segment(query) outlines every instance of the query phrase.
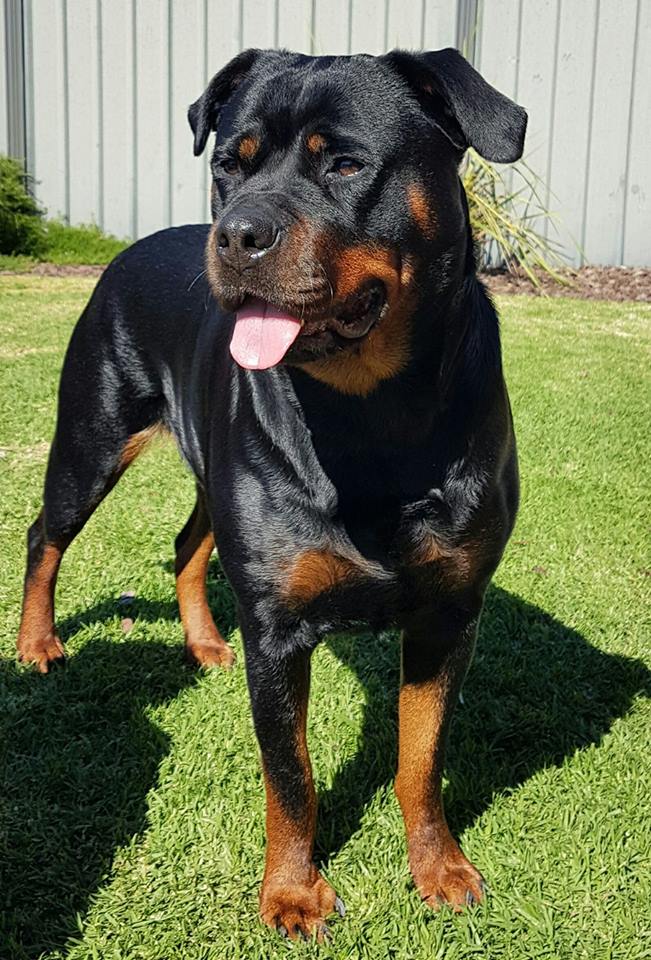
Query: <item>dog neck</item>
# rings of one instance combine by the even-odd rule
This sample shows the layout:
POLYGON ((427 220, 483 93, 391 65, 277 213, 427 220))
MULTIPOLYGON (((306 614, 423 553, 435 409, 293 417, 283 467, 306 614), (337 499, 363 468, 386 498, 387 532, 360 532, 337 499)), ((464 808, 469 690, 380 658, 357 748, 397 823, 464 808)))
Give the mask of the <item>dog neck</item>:
POLYGON ((395 376, 382 381, 367 396, 349 396, 317 380, 301 369, 286 368, 287 376, 311 430, 328 432, 334 424, 346 424, 346 431, 354 443, 364 438, 388 444, 414 444, 432 432, 443 419, 462 416, 465 422, 490 401, 490 397, 502 382, 501 354, 497 316, 491 302, 475 272, 470 241, 470 250, 464 249, 463 260, 457 260, 456 274, 440 287, 434 283, 409 319, 411 343, 410 356, 406 366, 395 376))

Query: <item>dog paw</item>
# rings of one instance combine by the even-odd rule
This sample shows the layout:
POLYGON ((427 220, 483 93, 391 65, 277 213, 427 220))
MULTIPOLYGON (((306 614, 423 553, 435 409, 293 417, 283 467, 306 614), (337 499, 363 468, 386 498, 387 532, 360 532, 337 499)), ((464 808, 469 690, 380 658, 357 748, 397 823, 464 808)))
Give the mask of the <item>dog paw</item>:
POLYGON ((318 942, 327 940, 330 932, 325 919, 335 912, 342 918, 345 914, 345 906, 332 888, 315 869, 315 878, 307 884, 265 882, 261 896, 260 912, 263 921, 282 935, 291 939, 308 939, 315 937, 318 942))
POLYGON ((19 638, 17 649, 19 661, 26 664, 34 664, 39 671, 44 674, 48 672, 51 666, 65 662, 65 652, 61 640, 52 631, 37 640, 26 638, 19 638))
POLYGON ((445 904, 451 906, 456 913, 464 907, 478 904, 484 899, 486 892, 486 885, 480 873, 463 854, 457 846, 455 851, 450 851, 445 856, 433 855, 430 862, 421 865, 412 871, 417 888, 423 900, 436 911, 445 904))
POLYGON ((217 667, 228 669, 232 668, 236 660, 235 653, 227 643, 219 636, 215 638, 203 638, 196 640, 187 639, 186 644, 186 657, 192 665, 205 669, 217 667))

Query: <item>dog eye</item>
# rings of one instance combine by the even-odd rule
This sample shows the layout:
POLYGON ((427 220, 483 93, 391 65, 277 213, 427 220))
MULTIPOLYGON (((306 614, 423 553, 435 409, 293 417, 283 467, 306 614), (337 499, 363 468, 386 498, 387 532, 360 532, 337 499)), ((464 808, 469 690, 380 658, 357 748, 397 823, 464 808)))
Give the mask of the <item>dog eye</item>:
POLYGON ((239 172, 240 168, 239 162, 233 158, 224 158, 220 163, 221 168, 229 175, 233 175, 239 172))
POLYGON ((358 173, 363 167, 362 163, 352 158, 346 157, 340 157, 333 163, 332 171, 338 173, 342 176, 352 176, 358 173))

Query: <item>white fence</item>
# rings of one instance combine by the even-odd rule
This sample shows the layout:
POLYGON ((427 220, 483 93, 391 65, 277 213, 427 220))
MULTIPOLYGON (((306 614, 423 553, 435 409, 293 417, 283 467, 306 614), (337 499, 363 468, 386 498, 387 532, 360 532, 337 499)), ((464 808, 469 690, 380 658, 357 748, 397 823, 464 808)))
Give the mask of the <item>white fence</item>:
POLYGON ((526 159, 549 189, 549 206, 558 211, 562 234, 575 261, 581 259, 571 237, 594 263, 651 265, 651 0, 111 0, 0 0, 0 49, 6 50, 5 69, 0 71, 0 152, 23 147, 29 169, 38 181, 37 194, 51 215, 61 215, 74 223, 94 222, 118 236, 141 236, 167 225, 208 219, 207 158, 194 159, 185 109, 204 87, 209 77, 235 53, 247 46, 280 46, 316 53, 382 52, 396 46, 431 49, 462 44, 487 79, 529 109, 530 118, 526 159), (22 30, 22 50, 15 46, 22 30))

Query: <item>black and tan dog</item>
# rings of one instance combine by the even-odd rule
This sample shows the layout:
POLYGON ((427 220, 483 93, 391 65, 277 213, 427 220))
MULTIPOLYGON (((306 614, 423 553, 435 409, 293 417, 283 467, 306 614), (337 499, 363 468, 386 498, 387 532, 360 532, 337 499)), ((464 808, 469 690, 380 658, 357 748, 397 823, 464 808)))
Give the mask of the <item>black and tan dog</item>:
POLYGON ((53 596, 60 557, 153 433, 170 430, 197 481, 197 504, 176 543, 177 592, 189 656, 201 665, 230 665, 234 657, 213 622, 206 600, 204 576, 215 543, 237 599, 255 726, 262 754, 267 796, 267 861, 260 900, 263 920, 291 936, 321 934, 327 914, 344 908, 312 863, 316 802, 305 735, 311 653, 323 635, 364 625, 402 629, 402 675, 396 791, 404 814, 411 870, 418 890, 427 903, 459 906, 482 899, 483 881, 448 831, 440 799, 444 747, 450 716, 472 654, 484 593, 512 529, 518 501, 517 463, 511 417, 502 371, 497 316, 477 277, 459 162, 469 144, 490 161, 511 161, 521 156, 527 114, 487 84, 456 51, 314 58, 283 52, 248 50, 226 65, 188 112, 198 155, 214 130, 212 225, 168 229, 135 244, 108 266, 74 332, 63 367, 56 434, 47 469, 43 510, 30 530, 19 656, 44 671, 64 654, 54 626, 53 596))

